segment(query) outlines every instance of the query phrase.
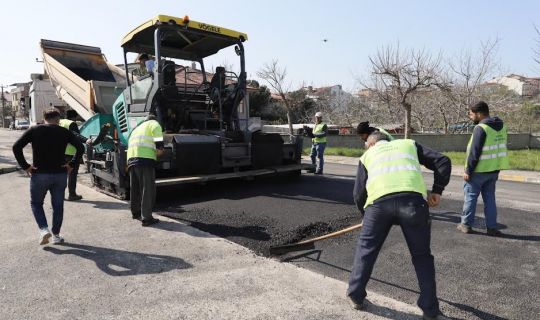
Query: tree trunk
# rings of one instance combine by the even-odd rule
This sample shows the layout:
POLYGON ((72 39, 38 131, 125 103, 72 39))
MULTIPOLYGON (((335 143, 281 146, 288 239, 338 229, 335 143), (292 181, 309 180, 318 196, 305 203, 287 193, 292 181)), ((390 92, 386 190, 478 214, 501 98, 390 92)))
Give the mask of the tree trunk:
POLYGON ((406 114, 405 123, 404 134, 404 138, 406 139, 410 139, 411 133, 411 105, 408 103, 403 103, 403 106, 405 110, 406 114))
POLYGON ((291 112, 290 108, 287 108, 287 118, 289 129, 290 135, 293 136, 294 134, 294 132, 292 124, 291 116, 291 112))

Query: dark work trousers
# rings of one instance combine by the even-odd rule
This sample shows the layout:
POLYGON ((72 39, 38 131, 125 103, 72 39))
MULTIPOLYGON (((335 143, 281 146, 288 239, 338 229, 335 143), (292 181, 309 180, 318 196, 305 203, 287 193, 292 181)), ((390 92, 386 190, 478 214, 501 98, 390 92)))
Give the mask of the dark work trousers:
MULTIPOLYGON (((67 185, 68 189, 69 196, 74 196, 76 195, 76 191, 77 177, 80 164, 78 163, 74 165, 72 170, 68 175, 67 185)), ((70 162, 74 156, 66 155, 65 158, 66 163, 70 162)))
POLYGON ((151 220, 153 217, 152 212, 155 202, 156 191, 155 178, 155 170, 153 166, 132 166, 129 168, 130 176, 130 207, 133 217, 137 218, 142 217, 143 220, 151 220))
POLYGON ((363 226, 360 233, 356 249, 353 268, 349 279, 348 296, 358 303, 362 302, 366 296, 366 286, 370 277, 379 252, 393 224, 400 225, 410 252, 420 288, 420 294, 417 304, 427 316, 436 316, 439 312, 439 306, 436 294, 434 259, 430 250, 431 225, 427 203, 419 193, 407 193, 393 195, 389 198, 376 201, 366 208, 363 220, 363 226))

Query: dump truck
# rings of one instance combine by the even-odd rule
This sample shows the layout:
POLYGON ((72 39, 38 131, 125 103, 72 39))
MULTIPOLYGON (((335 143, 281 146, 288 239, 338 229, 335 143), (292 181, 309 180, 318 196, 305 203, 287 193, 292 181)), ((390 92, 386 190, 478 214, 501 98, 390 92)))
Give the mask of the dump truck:
POLYGON ((164 153, 158 157, 156 168, 157 186, 205 182, 222 179, 243 178, 284 173, 293 176, 301 174, 301 170, 310 170, 313 166, 301 164, 302 136, 286 135, 253 131, 249 124, 249 97, 247 93, 244 43, 249 37, 244 33, 184 18, 160 15, 143 23, 127 34, 121 42, 124 59, 124 68, 120 68, 108 62, 99 48, 47 40, 40 40, 44 64, 58 95, 87 121, 81 128, 81 135, 95 139, 94 145, 88 148, 86 160, 94 185, 105 192, 123 199, 129 197, 129 179, 126 156, 129 135, 150 113, 155 114, 164 131, 164 153), (213 74, 205 71, 205 60, 226 48, 233 48, 239 59, 239 72, 234 72, 218 66, 213 74), (128 54, 148 55, 154 62, 154 69, 136 73, 127 58, 128 54))

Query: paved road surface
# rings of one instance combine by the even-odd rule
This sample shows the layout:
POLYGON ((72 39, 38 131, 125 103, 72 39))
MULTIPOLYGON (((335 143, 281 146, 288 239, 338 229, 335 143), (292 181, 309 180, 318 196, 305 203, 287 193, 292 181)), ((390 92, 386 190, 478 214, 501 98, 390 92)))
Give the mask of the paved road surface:
MULTIPOLYGON (((459 219, 462 204, 461 197, 462 180, 454 176, 444 196, 442 206, 432 211, 433 217, 432 246, 436 261, 438 288, 443 310, 452 317, 459 319, 527 319, 540 318, 540 285, 538 281, 540 228, 540 187, 536 185, 499 181, 498 186, 499 220, 501 229, 507 234, 504 238, 485 237, 480 209, 477 222, 479 233, 464 235, 456 231, 455 226, 459 219)), ((356 167, 347 165, 327 164, 325 176, 305 175, 295 180, 284 178, 258 179, 254 181, 222 181, 203 186, 197 185, 163 188, 158 194, 158 210, 161 214, 174 217, 197 228, 228 239, 247 247, 262 255, 267 255, 269 246, 298 240, 336 230, 361 221, 351 197, 356 167)), ((394 228, 383 247, 368 289, 392 298, 414 304, 419 294, 408 251, 398 228, 394 228)), ((347 279, 351 265, 357 232, 346 236, 318 243, 316 251, 304 256, 282 257, 295 264, 343 281, 347 279)), ((9 160, 12 138, 7 139, 3 133, 0 137, 0 156, 9 160)))
MULTIPOLYGON (((471 235, 463 235, 454 228, 459 221, 462 203, 458 198, 462 182, 454 177, 441 207, 433 210, 432 247, 436 262, 439 295, 445 312, 458 319, 526 319, 540 315, 538 272, 539 263, 540 217, 538 212, 512 209, 513 201, 538 194, 538 185, 503 182, 499 184, 499 202, 504 205, 499 212, 500 227, 507 235, 503 238, 485 237, 484 222, 480 209, 477 225, 479 232, 471 235)), ((354 182, 350 175, 354 168, 350 166, 334 165, 327 168, 328 175, 322 176, 306 175, 295 181, 283 178, 262 179, 255 181, 230 181, 198 186, 188 186, 164 189, 159 193, 158 208, 161 214, 175 217, 196 227, 244 245, 266 256, 269 246, 293 241, 330 232, 361 221, 352 202, 351 193, 354 182)), ((368 288, 378 293, 409 303, 414 304, 418 296, 418 289, 409 254, 400 230, 394 227, 385 243, 368 288)), ((346 282, 351 267, 357 232, 345 236, 318 243, 315 251, 303 256, 288 256, 282 259, 346 282)), ((537 209, 538 199, 530 198, 536 201, 526 206, 537 209)))

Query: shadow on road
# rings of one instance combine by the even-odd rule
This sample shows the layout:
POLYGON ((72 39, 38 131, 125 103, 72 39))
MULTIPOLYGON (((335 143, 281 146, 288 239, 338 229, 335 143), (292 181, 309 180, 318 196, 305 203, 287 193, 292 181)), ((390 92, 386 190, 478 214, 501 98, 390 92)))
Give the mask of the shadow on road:
MULTIPOLYGON (((332 268, 349 273, 351 272, 351 270, 320 260, 322 250, 312 250, 307 252, 296 254, 283 259, 280 261, 287 262, 297 262, 307 261, 319 263, 332 268), (309 257, 316 254, 315 258, 309 257), (303 258, 303 260, 297 260, 303 258)), ((439 301, 443 302, 460 310, 472 314, 481 319, 500 320, 508 320, 506 319, 486 312, 465 304, 449 301, 439 297, 439 301)), ((399 314, 394 317, 391 313, 393 310, 381 307, 376 308, 373 310, 368 307, 366 311, 385 317, 387 314, 390 319, 402 319, 399 314), (376 313, 377 311, 381 313, 376 313)), ((419 295, 419 291, 408 288, 386 281, 371 277, 370 280, 374 281, 418 295, 419 295)), ((450 318, 451 319, 460 319, 458 318, 450 318)))
POLYGON ((192 265, 179 258, 175 257, 134 252, 100 247, 69 243, 65 243, 54 247, 47 245, 43 250, 59 255, 69 254, 93 261, 100 270, 111 276, 129 276, 143 274, 156 274, 177 269, 187 269, 192 267, 192 265))
MULTIPOLYGON (((203 238, 215 238, 215 235, 204 232, 202 232, 183 223, 160 220, 160 222, 156 224, 150 226, 147 228, 152 228, 172 232, 178 232, 186 234, 191 236, 203 238)), ((163 215, 166 216, 168 215, 163 215)))
POLYGON ((284 177, 265 177, 258 178, 254 181, 231 180, 227 181, 215 181, 202 186, 198 185, 182 186, 171 186, 161 188, 157 196, 159 205, 162 206, 166 203, 175 202, 184 205, 222 199, 239 200, 262 196, 274 198, 293 199, 300 201, 312 202, 329 203, 354 204, 350 193, 341 192, 341 190, 353 190, 354 185, 354 181, 349 179, 338 179, 328 178, 320 179, 317 177, 307 175, 293 181, 284 177), (325 185, 321 189, 321 183, 325 185))
POLYGON ((415 320, 419 318, 418 315, 412 313, 408 313, 392 309, 382 306, 374 304, 370 301, 367 298, 364 302, 364 309, 361 310, 364 312, 390 319, 402 319, 404 320, 413 319, 415 320))
MULTIPOLYGON (((221 238, 239 237, 262 241, 267 241, 271 239, 270 234, 266 232, 266 228, 264 227, 251 225, 239 227, 216 223, 206 223, 184 219, 173 213, 159 212, 160 215, 166 216, 188 224, 192 227, 211 234, 206 237, 223 237, 221 238)), ((165 222, 151 226, 156 228, 171 231, 176 231, 188 233, 186 228, 178 228, 181 224, 170 222, 165 222)), ((192 235, 200 237, 205 234, 200 233, 192 235)))
MULTIPOLYGON (((453 223, 457 226, 461 221, 461 214, 454 212, 432 212, 431 216, 433 220, 438 221, 453 223)), ((508 233, 505 231, 502 236, 497 238, 516 240, 537 242, 540 241, 540 235, 520 235, 508 233)), ((487 236, 485 230, 486 228, 485 223, 485 219, 482 217, 476 217, 475 222, 473 226, 473 232, 469 235, 482 235, 487 236), (478 229, 483 230, 478 232, 478 229)), ((502 230, 509 229, 506 225, 498 223, 498 229, 502 230)))
POLYGON ((78 200, 77 203, 81 203, 93 205, 94 208, 112 210, 125 209, 129 210, 129 205, 125 203, 113 201, 105 201, 91 200, 81 199, 83 200, 78 200))

